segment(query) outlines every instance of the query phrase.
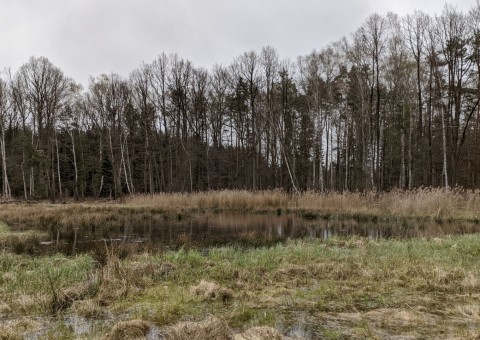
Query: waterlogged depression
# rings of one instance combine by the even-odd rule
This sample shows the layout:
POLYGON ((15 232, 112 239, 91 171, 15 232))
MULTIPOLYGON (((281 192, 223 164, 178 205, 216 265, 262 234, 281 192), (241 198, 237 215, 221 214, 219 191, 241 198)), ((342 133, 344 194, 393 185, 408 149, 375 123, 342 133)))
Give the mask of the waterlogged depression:
MULTIPOLYGON (((432 237, 480 232, 479 221, 463 220, 447 220, 427 218, 389 218, 345 217, 331 216, 327 217, 283 215, 270 215, 235 213, 209 213, 186 217, 178 216, 174 218, 154 214, 140 218, 134 215, 125 217, 112 223, 96 224, 77 226, 57 224, 39 228, 42 232, 47 232, 47 237, 38 245, 38 253, 59 252, 70 254, 90 251, 105 244, 128 244, 134 247, 154 249, 176 249, 187 246, 203 248, 226 245, 253 246, 264 246, 288 239, 310 238, 323 239, 356 236, 370 239, 395 238, 432 237)), ((13 230, 26 230, 18 226, 13 226, 13 230)))

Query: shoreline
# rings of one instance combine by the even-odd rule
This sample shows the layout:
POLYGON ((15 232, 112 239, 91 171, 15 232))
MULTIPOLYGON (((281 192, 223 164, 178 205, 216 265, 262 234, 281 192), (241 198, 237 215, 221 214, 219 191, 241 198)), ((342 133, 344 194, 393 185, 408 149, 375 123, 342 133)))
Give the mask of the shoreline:
MULTIPOLYGON (((320 239, 290 239, 264 246, 241 247, 233 245, 203 249, 186 246, 173 250, 148 251, 106 244, 86 253, 67 256, 60 254, 28 256, 28 244, 39 240, 49 228, 64 226, 79 228, 93 226, 114 227, 128 217, 134 222, 152 218, 185 218, 202 212, 221 213, 216 204, 223 203, 231 211, 251 214, 248 202, 261 203, 253 213, 260 213, 283 214, 291 203, 284 194, 268 198, 266 193, 256 194, 242 192, 235 198, 232 191, 207 194, 154 196, 150 205, 140 200, 113 204, 6 204, 0 213, 0 241, 1 246, 0 267, 0 333, 12 339, 27 337, 78 337, 97 339, 128 337, 128 332, 145 337, 188 329, 200 334, 220 330, 225 339, 239 336, 253 327, 263 327, 262 332, 294 338, 296 333, 308 338, 323 337, 329 339, 405 336, 428 338, 458 336, 471 339, 480 334, 480 269, 479 234, 397 239, 373 239, 355 236, 320 239), (7 225, 22 225, 24 231, 13 231, 7 225), (15 243, 22 254, 15 254, 8 246, 15 243), (71 325, 76 319, 80 326, 71 325)), ((407 195, 399 193, 367 198, 356 194, 307 195, 297 200, 298 205, 288 212, 302 215, 304 206, 317 204, 317 209, 305 218, 334 220, 354 217, 372 223, 408 226, 431 221, 440 225, 468 223, 478 224, 478 192, 465 192, 461 195, 440 191, 418 191, 407 195), (422 205, 415 206, 423 199, 437 205, 421 214, 422 205), (438 217, 434 210, 451 202, 438 217), (338 204, 336 210, 327 211, 334 203, 338 204), (410 198, 410 205, 401 202, 410 198), (379 210, 386 214, 373 214, 379 210)))

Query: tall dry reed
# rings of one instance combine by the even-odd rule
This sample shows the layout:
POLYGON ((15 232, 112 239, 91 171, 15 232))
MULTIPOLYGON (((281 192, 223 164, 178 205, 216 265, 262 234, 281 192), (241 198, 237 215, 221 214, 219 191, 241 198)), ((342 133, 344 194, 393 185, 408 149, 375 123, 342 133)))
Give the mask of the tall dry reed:
POLYGON ((267 211, 279 209, 294 211, 302 210, 329 213, 382 215, 409 216, 423 216, 447 218, 476 218, 480 216, 480 190, 467 190, 459 188, 449 190, 440 188, 420 188, 409 191, 395 190, 388 192, 368 192, 364 193, 354 192, 340 192, 320 193, 308 192, 298 195, 290 195, 281 191, 261 191, 257 192, 241 191, 214 191, 190 194, 174 193, 170 194, 138 195, 131 196, 125 199, 124 204, 133 207, 154 207, 169 211, 205 209, 252 211, 267 211))
POLYGON ((213 209, 230 210, 240 210, 244 211, 251 210, 266 210, 291 208, 292 200, 288 195, 281 191, 266 191, 252 192, 244 190, 224 190, 222 191, 213 191, 197 193, 166 193, 151 195, 136 195, 128 197, 124 200, 126 205, 133 206, 153 207, 167 210, 213 209))

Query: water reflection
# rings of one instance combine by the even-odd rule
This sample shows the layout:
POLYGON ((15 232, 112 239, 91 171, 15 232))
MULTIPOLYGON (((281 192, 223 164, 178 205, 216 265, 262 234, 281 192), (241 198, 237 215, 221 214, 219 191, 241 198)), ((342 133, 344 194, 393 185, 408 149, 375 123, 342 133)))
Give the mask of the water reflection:
POLYGON ((72 253, 89 251, 99 243, 111 242, 122 243, 136 243, 147 244, 151 247, 157 248, 164 247, 177 247, 187 245, 206 247, 229 244, 266 245, 286 239, 307 238, 315 238, 326 239, 333 237, 342 237, 354 235, 374 240, 381 238, 430 237, 439 236, 447 234, 460 234, 471 233, 480 231, 480 227, 477 223, 465 221, 454 221, 450 222, 430 220, 407 220, 403 219, 382 221, 378 220, 366 221, 361 222, 354 219, 330 220, 320 219, 308 220, 295 216, 284 215, 280 216, 245 214, 205 214, 189 218, 175 219, 167 219, 152 213, 151 217, 125 217, 123 221, 110 224, 91 225, 86 227, 69 226, 53 226, 49 229, 50 235, 50 240, 43 243, 46 248, 54 246, 57 251, 72 253))

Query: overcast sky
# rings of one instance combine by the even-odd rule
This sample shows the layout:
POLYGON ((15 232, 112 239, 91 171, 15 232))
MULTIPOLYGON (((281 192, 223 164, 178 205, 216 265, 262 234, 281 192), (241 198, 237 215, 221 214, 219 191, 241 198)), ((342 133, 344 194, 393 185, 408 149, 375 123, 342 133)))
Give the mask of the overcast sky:
MULTIPOLYGON (((238 55, 252 49, 259 50, 262 46, 271 45, 279 51, 280 57, 295 60, 297 56, 306 54, 350 34, 359 27, 368 15, 374 12, 385 14, 390 11, 402 15, 418 9, 433 15, 442 11, 445 2, 434 0, 201 0, 0 0, 0 69, 10 67, 15 71, 32 56, 45 56, 69 76, 86 85, 90 76, 113 72, 126 76, 142 62, 151 62, 160 52, 175 53, 190 60, 197 66, 210 67, 216 63, 227 65, 238 55)), ((467 12, 477 0, 457 0, 454 4, 458 9, 467 12)))

